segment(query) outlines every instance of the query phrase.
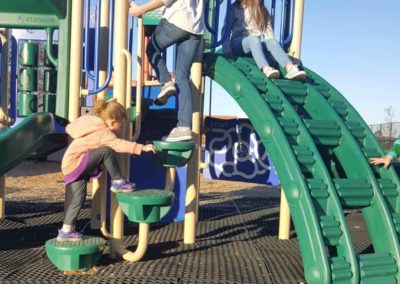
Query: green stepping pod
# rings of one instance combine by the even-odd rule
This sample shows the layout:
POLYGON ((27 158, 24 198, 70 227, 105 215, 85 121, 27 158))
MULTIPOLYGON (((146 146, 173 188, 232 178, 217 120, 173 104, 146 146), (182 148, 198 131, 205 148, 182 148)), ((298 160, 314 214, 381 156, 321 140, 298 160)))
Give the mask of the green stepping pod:
POLYGON ((130 193, 118 193, 116 197, 124 213, 128 218, 131 222, 144 223, 150 223, 159 222, 170 210, 174 200, 174 193, 169 191, 154 189, 148 189, 144 190, 136 190, 130 193))
POLYGON ((55 239, 51 239, 46 242, 45 247, 46 253, 51 262, 60 270, 65 271, 85 271, 91 269, 99 260, 105 247, 106 242, 103 238, 87 236, 81 241, 66 241, 60 242, 55 239))
POLYGON ((369 164, 368 158, 384 154, 374 135, 359 115, 340 93, 315 73, 307 69, 308 77, 303 82, 278 79, 270 80, 260 71, 252 58, 225 57, 218 54, 209 53, 205 55, 204 66, 204 74, 214 80, 230 94, 247 114, 268 152, 274 165, 286 195, 295 227, 304 265, 304 272, 307 283, 325 284, 330 283, 400 283, 400 248, 399 244, 400 226, 400 182, 392 166, 387 170, 382 167, 374 167, 369 164), (375 252, 370 254, 356 254, 344 212, 344 210, 360 208, 375 252))
POLYGON ((157 151, 155 158, 157 162, 161 165, 165 167, 179 167, 185 165, 190 159, 192 155, 194 147, 194 143, 192 141, 188 142, 174 142, 156 141, 152 141, 153 145, 156 147, 157 151))

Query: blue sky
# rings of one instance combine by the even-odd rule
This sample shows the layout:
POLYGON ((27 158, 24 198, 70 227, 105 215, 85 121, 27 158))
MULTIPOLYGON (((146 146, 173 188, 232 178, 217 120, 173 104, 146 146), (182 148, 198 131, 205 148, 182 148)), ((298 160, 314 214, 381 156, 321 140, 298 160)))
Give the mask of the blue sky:
MULTIPOLYGON (((400 0, 385 0, 381 1, 363 0, 345 0, 325 1, 305 0, 305 4, 302 51, 302 60, 304 65, 318 73, 339 90, 353 105, 359 112, 368 124, 384 122, 385 115, 384 108, 391 105, 395 114, 394 120, 400 121, 400 4, 400 0)), ((233 100, 213 83, 214 90, 212 102, 212 114, 230 114, 235 115, 241 111, 233 100)), ((208 98, 207 96, 205 109, 208 115, 208 98)), ((271 1, 265 1, 267 7, 271 1)), ((277 0, 278 5, 282 2, 277 0)))

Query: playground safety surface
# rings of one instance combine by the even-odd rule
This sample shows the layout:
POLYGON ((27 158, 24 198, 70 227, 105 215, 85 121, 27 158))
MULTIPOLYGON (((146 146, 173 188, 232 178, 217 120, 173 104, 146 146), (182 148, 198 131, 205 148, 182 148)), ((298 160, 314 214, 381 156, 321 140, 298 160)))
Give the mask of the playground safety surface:
MULTIPOLYGON (((64 275, 51 264, 45 255, 44 244, 46 240, 55 237, 63 216, 63 204, 59 202, 36 202, 27 204, 23 201, 8 201, 6 208, 6 219, 0 222, 0 283, 155 283, 304 283, 303 268, 295 232, 291 232, 292 238, 287 241, 277 241, 278 232, 279 202, 278 198, 248 197, 242 194, 233 196, 222 193, 202 194, 197 236, 197 243, 193 245, 184 245, 182 241, 183 223, 166 224, 153 224, 151 227, 149 248, 143 260, 137 263, 108 259, 108 249, 96 267, 97 271, 91 275, 64 275)), ((371 248, 364 221, 357 211, 348 212, 347 218, 357 252, 368 252, 371 248)), ((98 231, 89 229, 90 210, 88 205, 81 213, 77 228, 84 228, 84 234, 98 235, 98 231)), ((125 243, 133 251, 136 243, 137 225, 127 223, 125 231, 125 243)))

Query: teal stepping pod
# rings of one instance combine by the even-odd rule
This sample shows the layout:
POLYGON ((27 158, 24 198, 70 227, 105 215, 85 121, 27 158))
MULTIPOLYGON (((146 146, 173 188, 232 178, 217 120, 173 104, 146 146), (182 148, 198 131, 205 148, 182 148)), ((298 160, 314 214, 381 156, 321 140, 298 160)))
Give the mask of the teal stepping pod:
POLYGON ((185 165, 190 159, 192 155, 194 147, 194 143, 192 141, 176 142, 154 141, 153 140, 153 144, 156 148, 158 152, 155 156, 156 161, 161 165, 165 167, 179 167, 185 165))
POLYGON ((45 247, 46 253, 50 260, 59 270, 66 271, 85 271, 90 269, 98 262, 102 255, 106 242, 104 239, 98 237, 87 236, 81 241, 57 241, 57 239, 51 239, 46 242, 45 247))
POLYGON ((128 218, 131 222, 144 223, 150 223, 159 222, 170 210, 174 200, 175 196, 173 192, 163 190, 153 189, 148 189, 144 190, 138 190, 128 193, 118 193, 116 196, 119 203, 124 213, 128 218))

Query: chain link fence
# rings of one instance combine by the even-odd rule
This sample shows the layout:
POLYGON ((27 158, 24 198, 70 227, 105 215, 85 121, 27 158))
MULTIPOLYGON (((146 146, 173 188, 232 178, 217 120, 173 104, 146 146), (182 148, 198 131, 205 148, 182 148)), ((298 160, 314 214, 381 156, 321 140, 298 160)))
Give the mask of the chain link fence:
POLYGON ((376 136, 382 145, 385 150, 389 150, 393 143, 396 138, 400 137, 400 122, 390 122, 392 123, 387 123, 371 125, 369 126, 372 131, 376 136))

